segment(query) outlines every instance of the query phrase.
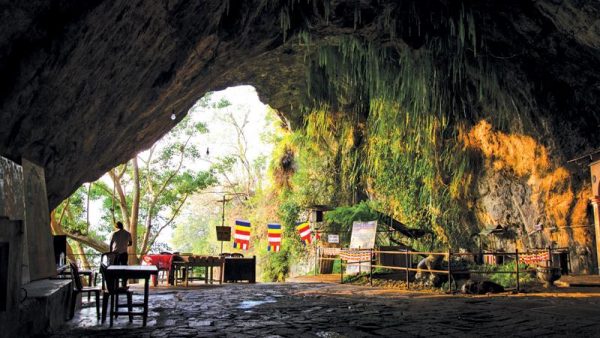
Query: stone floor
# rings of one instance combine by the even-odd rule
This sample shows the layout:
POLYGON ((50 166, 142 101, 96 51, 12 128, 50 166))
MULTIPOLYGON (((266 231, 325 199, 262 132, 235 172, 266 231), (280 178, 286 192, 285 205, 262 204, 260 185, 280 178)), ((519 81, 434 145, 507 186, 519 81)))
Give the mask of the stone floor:
POLYGON ((389 336, 458 336, 462 337, 501 336, 531 337, 544 336, 600 336, 600 288, 591 288, 533 294, 481 296, 466 296, 392 290, 347 285, 316 283, 287 283, 283 284, 232 284, 209 286, 202 285, 189 288, 151 288, 150 306, 151 310, 148 327, 141 327, 141 318, 129 324, 127 318, 120 316, 111 330, 107 324, 101 325, 95 318, 94 306, 84 308, 61 330, 54 333, 53 337, 190 337, 203 336, 252 337, 348 337, 389 336))

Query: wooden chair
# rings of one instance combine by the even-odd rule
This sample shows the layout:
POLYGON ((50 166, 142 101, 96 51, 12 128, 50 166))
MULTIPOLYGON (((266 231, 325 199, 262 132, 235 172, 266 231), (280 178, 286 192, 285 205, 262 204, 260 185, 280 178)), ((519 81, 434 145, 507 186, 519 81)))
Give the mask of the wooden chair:
POLYGON ((76 304, 77 295, 81 293, 88 293, 88 300, 91 293, 95 295, 96 306, 97 316, 100 320, 100 295, 101 289, 97 287, 85 287, 82 285, 81 278, 77 265, 73 263, 70 263, 70 267, 73 284, 73 291, 71 299, 70 314, 70 318, 74 318, 75 302, 76 304))
POLYGON ((118 317, 118 308, 122 308, 127 307, 129 312, 129 320, 131 323, 133 319, 132 310, 132 293, 128 287, 118 287, 118 281, 108 277, 106 270, 107 266, 101 262, 100 269, 103 279, 103 287, 105 287, 103 294, 102 307, 102 323, 104 323, 106 319, 107 308, 109 299, 111 304, 110 313, 110 326, 113 327, 113 319, 118 317), (119 305, 119 295, 121 295, 125 294, 127 298, 127 305, 119 305))

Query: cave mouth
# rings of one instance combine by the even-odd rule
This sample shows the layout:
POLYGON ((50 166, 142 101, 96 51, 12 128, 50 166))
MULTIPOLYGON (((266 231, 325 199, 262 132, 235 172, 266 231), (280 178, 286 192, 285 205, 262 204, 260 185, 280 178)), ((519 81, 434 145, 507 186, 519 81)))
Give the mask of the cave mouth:
MULTIPOLYGON (((85 183, 52 211, 54 233, 66 233, 74 240, 76 235, 83 247, 71 240, 72 252, 89 255, 89 265, 99 264, 96 252, 106 252, 106 239, 110 237, 115 221, 123 220, 126 229, 131 229, 137 224, 134 231, 140 238, 135 244, 137 257, 152 252, 172 251, 183 252, 202 251, 191 234, 201 234, 206 243, 204 254, 216 254, 217 243, 212 226, 222 218, 221 209, 215 201, 220 198, 237 198, 232 203, 241 204, 270 187, 267 171, 279 133, 280 119, 269 106, 261 102, 254 86, 244 85, 207 93, 195 102, 185 115, 172 112, 164 117, 167 123, 177 122, 162 138, 130 159, 111 169, 96 181, 85 183), (202 227, 191 226, 199 223, 207 225, 202 227), (93 237, 102 239, 95 242, 93 237)), ((236 218, 248 218, 243 214, 236 214, 236 218)))

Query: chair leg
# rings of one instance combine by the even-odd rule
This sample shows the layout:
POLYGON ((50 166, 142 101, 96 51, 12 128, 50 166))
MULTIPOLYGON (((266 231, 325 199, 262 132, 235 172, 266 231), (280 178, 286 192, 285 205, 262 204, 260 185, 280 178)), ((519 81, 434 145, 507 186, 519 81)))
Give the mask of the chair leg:
POLYGON ((96 309, 97 313, 97 319, 99 320, 101 315, 100 312, 100 294, 99 290, 98 290, 94 292, 95 294, 96 309))
MULTIPOLYGON (((118 312, 119 310, 119 294, 117 293, 114 295, 115 299, 115 309, 116 311, 114 312, 118 312)), ((115 314, 115 319, 118 318, 118 314, 115 314)))
POLYGON ((132 306, 132 293, 127 293, 128 310, 129 312, 129 322, 131 323, 133 321, 132 306))
POLYGON ((104 294, 103 296, 102 305, 102 323, 104 323, 106 319, 107 309, 109 298, 110 297, 108 294, 104 294))
POLYGON ((113 325, 114 317, 114 306, 115 304, 114 295, 111 294, 110 297, 110 317, 109 321, 110 323, 110 327, 114 326, 113 325))
POLYGON ((74 315, 75 306, 77 295, 78 293, 75 291, 74 290, 71 294, 70 311, 69 315, 69 319, 73 319, 74 315))

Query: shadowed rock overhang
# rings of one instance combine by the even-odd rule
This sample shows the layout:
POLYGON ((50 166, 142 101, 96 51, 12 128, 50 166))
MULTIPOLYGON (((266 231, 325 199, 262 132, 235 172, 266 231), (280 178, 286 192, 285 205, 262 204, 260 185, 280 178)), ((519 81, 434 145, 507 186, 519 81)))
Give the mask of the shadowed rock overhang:
MULTIPOLYGON (((548 119, 559 148, 565 138, 575 145, 565 147, 565 157, 595 146, 593 136, 600 123, 598 110, 600 94, 600 3, 594 0, 424 1, 268 1, 149 1, 22 1, 1 4, 0 38, 0 154, 15 160, 25 157, 45 167, 50 208, 54 207, 82 183, 96 179, 110 168, 148 147, 177 123, 194 102, 207 92, 246 83, 256 87, 262 100, 276 109, 292 128, 302 127, 302 107, 306 105, 308 93, 306 56, 313 48, 333 43, 339 38, 351 36, 381 47, 414 50, 414 55, 437 39, 474 34, 479 50, 474 58, 496 65, 505 72, 506 82, 517 88, 526 83, 538 108, 532 113, 548 119), (468 16, 474 31, 460 32, 459 22, 468 16), (311 46, 306 45, 299 36, 310 36, 311 46), (576 139, 561 137, 567 132, 578 135, 576 139), (560 130, 561 121, 569 123, 567 130, 560 130)), ((482 108, 468 104, 474 111, 482 108)))

